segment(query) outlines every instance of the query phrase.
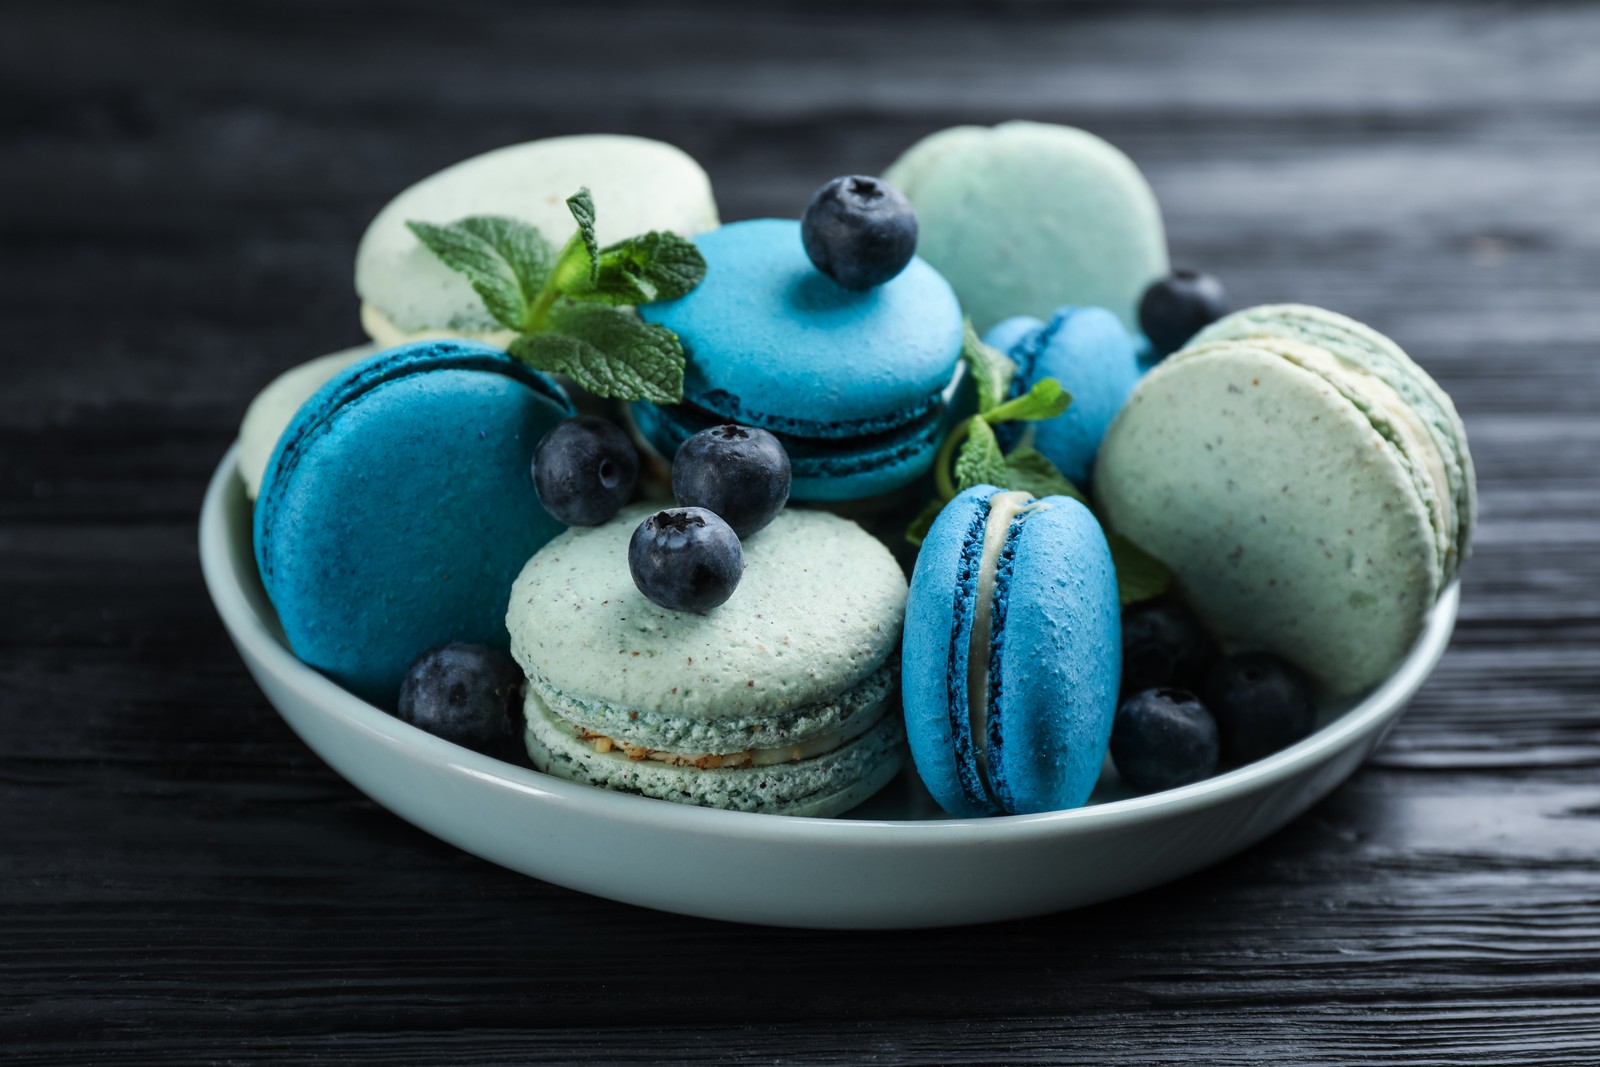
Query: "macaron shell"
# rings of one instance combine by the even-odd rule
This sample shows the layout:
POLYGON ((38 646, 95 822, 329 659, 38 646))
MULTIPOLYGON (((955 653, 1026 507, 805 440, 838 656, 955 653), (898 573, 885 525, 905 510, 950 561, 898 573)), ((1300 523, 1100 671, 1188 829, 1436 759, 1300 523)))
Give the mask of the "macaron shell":
POLYGON ((996 487, 979 485, 963 492, 942 510, 922 544, 911 583, 902 653, 902 695, 912 756, 927 789, 947 812, 962 816, 1059 810, 1081 805, 1093 789, 1106 753, 1120 676, 1120 609, 1114 570, 1100 524, 1082 504, 1064 497, 1047 497, 1013 522, 997 571, 992 612, 986 754, 989 785, 985 784, 973 738, 968 675, 984 529, 996 487))
POLYGON ((865 733, 833 751, 808 759, 756 767, 700 769, 626 757, 619 749, 603 753, 575 737, 569 724, 553 716, 531 692, 526 705, 526 745, 535 768, 568 780, 670 801, 755 813, 827 817, 852 809, 888 783, 905 763, 904 729, 898 716, 889 713, 865 733))
POLYGON ((1104 534, 1092 513, 1077 500, 1050 496, 1016 523, 1010 563, 1003 561, 996 588, 994 639, 991 649, 991 693, 999 685, 989 723, 988 761, 995 795, 1007 812, 1030 813, 1081 807, 1094 788, 1107 752, 1119 687, 1121 663, 1120 605, 1114 568, 1104 534))
POLYGON ((1273 650, 1311 673, 1334 695, 1357 693, 1383 679, 1416 639, 1442 583, 1434 529, 1407 466, 1356 405, 1316 374, 1250 342, 1233 342, 1163 363, 1144 378, 1106 435, 1096 470, 1095 491, 1109 524, 1172 568, 1182 593, 1224 648, 1273 650))
POLYGON ((597 235, 602 246, 655 228, 690 235, 717 226, 717 212, 706 173, 691 157, 670 144, 632 136, 589 134, 545 139, 505 147, 461 161, 407 188, 379 212, 363 235, 356 257, 355 290, 371 311, 364 310, 363 321, 377 340, 438 330, 480 335, 500 330, 465 277, 447 268, 404 225, 411 219, 445 225, 471 215, 505 215, 533 224, 556 249, 577 229, 564 200, 586 186, 595 202, 597 235))
POLYGON ((1011 343, 1002 349, 1019 367, 1018 385, 1012 392, 1019 396, 1045 378, 1057 378, 1073 399, 1067 410, 1053 419, 1026 424, 1022 436, 1056 465, 1075 485, 1088 483, 1103 436, 1141 376, 1134 340, 1116 317, 1104 309, 1067 307, 1057 310, 1048 322, 1025 334, 1018 329, 1019 322, 1039 320, 1008 320, 984 339, 995 348, 1008 339, 1011 343))
MULTIPOLYGON (((815 443, 795 437, 782 440, 791 462, 791 501, 823 504, 859 501, 892 493, 914 481, 931 467, 949 420, 931 417, 903 431, 871 436, 856 448, 842 442, 815 443)), ((647 402, 637 402, 630 409, 631 418, 645 443, 669 465, 678 448, 694 433, 723 421, 684 407, 661 408, 647 402)))
POLYGON ((694 238, 708 265, 702 283, 682 298, 640 307, 642 317, 675 331, 686 350, 685 400, 720 417, 802 437, 845 438, 888 431, 907 424, 937 404, 950 382, 962 348, 962 313, 949 284, 923 260, 914 258, 898 276, 883 285, 861 292, 844 289, 816 270, 807 258, 795 220, 767 219, 733 223, 694 238))
POLYGON ((1301 341, 1322 349, 1382 380, 1412 406, 1431 431, 1441 455, 1455 513, 1455 528, 1449 535, 1454 550, 1446 561, 1446 573, 1453 577, 1469 553, 1477 512, 1475 474, 1464 425, 1449 395, 1393 341, 1375 329, 1339 313, 1307 305, 1262 305, 1235 312, 1205 328, 1190 342, 1191 346, 1215 341, 1265 335, 1301 341))
POLYGON ((572 410, 555 384, 492 348, 468 343, 429 341, 380 353, 338 374, 298 411, 269 463, 255 514, 255 544, 263 582, 295 654, 362 698, 391 707, 408 664, 425 648, 448 641, 467 641, 508 648, 502 610, 513 579, 526 558, 563 528, 541 508, 531 485, 531 462, 536 443, 572 410))
POLYGON ((768 718, 812 705, 826 706, 880 669, 898 647, 905 604, 906 581, 887 549, 853 522, 824 512, 786 507, 770 525, 744 541, 745 571, 737 589, 723 605, 703 615, 666 609, 649 601, 634 585, 627 562, 627 547, 637 525, 654 509, 640 504, 600 527, 571 529, 529 559, 512 587, 505 616, 514 655, 525 671, 555 693, 608 707, 705 720, 768 718))
POLYGON ((320 357, 294 367, 275 378, 251 401, 242 420, 239 432, 239 453, 238 468, 248 496, 253 501, 259 494, 263 475, 280 438, 299 408, 332 377, 352 364, 373 354, 376 350, 371 345, 363 345, 320 357))
POLYGON ((1148 183, 1125 154, 1098 137, 1079 129, 1031 122, 1009 122, 993 128, 960 127, 936 133, 908 150, 883 176, 910 199, 919 217, 919 254, 946 276, 981 333, 1010 315, 1046 316, 1064 304, 1110 308, 1130 330, 1136 327, 1136 304, 1147 284, 1168 271, 1165 236, 1158 205, 1148 183))
POLYGON ((968 660, 978 574, 977 556, 990 497, 1000 490, 988 485, 964 491, 942 509, 925 536, 914 567, 907 602, 901 664, 901 688, 907 736, 918 774, 943 810, 962 817, 975 817, 994 813, 979 772, 971 736, 971 722, 966 699, 968 660))

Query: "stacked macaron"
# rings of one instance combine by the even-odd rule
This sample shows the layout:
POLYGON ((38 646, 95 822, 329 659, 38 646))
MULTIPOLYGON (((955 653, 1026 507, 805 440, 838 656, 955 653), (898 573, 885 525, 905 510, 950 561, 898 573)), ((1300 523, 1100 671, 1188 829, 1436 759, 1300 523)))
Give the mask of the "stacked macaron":
POLYGON ((506 620, 514 655, 527 674, 527 746, 537 768, 570 780, 686 803, 776 814, 832 815, 852 807, 892 778, 904 759, 904 733, 897 707, 896 663, 906 597, 906 580, 886 549, 852 522, 823 512, 788 509, 744 544, 744 574, 733 597, 706 614, 672 610, 652 602, 635 585, 624 563, 634 530, 654 509, 637 505, 603 526, 570 529, 532 557, 513 586, 506 620))
POLYGON ((1471 461, 1461 423, 1446 395, 1391 340, 1349 319, 1319 309, 1287 306, 1250 309, 1216 323, 1143 379, 1106 436, 1096 472, 1096 493, 1110 523, 1171 567, 1182 593, 1224 647, 1271 649, 1309 672, 1332 694, 1356 693, 1380 681, 1412 645, 1442 588, 1454 577, 1470 540, 1474 507, 1471 461))
POLYGON ((685 297, 645 307, 644 318, 672 329, 684 345, 686 365, 682 402, 668 407, 641 401, 633 407, 633 420, 656 452, 669 459, 688 436, 718 422, 729 421, 765 428, 780 437, 794 467, 793 497, 799 501, 845 502, 883 496, 908 485, 928 470, 946 427, 945 407, 962 346, 962 311, 947 282, 921 259, 911 259, 892 279, 865 289, 846 288, 821 272, 807 255, 799 222, 771 219, 729 224, 694 239, 706 261, 706 279, 685 297))

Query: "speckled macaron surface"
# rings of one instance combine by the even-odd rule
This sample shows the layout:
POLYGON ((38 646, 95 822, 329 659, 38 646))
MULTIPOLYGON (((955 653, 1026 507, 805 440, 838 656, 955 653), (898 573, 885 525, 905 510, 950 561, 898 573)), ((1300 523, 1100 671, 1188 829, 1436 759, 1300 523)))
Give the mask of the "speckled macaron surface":
POLYGON ((1022 316, 1003 321, 987 334, 984 341, 1004 352, 1018 367, 1011 392, 1013 396, 1022 395, 1043 379, 1055 377, 1072 396, 1068 410, 1053 419, 1027 424, 1001 424, 1002 431, 1014 427, 1076 484, 1085 485, 1092 474, 1094 461, 1105 433, 1141 375, 1135 341, 1114 315, 1102 308, 1063 307, 1045 321, 1022 316))
POLYGON ((544 433, 572 411, 559 387, 494 348, 466 342, 420 342, 377 354, 338 374, 297 411, 268 465, 255 513, 255 548, 263 583, 295 655, 379 707, 392 707, 404 672, 413 657, 435 644, 462 640, 507 648, 503 609, 512 581, 528 557, 563 528, 540 507, 530 478, 533 450, 544 433))
POLYGON ((1106 436, 1096 470, 1095 493, 1111 525, 1172 568, 1181 592, 1225 648, 1275 651, 1312 674, 1331 695, 1357 693, 1381 681, 1414 643, 1445 580, 1451 536, 1443 522, 1450 493, 1434 474, 1440 464, 1431 439, 1394 391, 1373 375, 1348 367, 1320 348, 1275 336, 1209 343, 1172 355, 1144 378, 1106 436))
POLYGON ((1449 507, 1454 528, 1449 537, 1452 549, 1445 558, 1446 577, 1453 577, 1469 552, 1477 511, 1475 473, 1463 424, 1448 394, 1391 339, 1369 326, 1341 314, 1313 306, 1284 304, 1252 307, 1231 314, 1201 331, 1190 343, 1190 348, 1221 340, 1270 336, 1305 342, 1327 352, 1356 370, 1377 378, 1396 393, 1421 421, 1434 441, 1450 496, 1449 507))
POLYGON ((1120 613, 1115 574, 1106 541, 1097 520, 1080 502, 1058 496, 1041 500, 978 485, 959 494, 938 516, 924 541, 910 586, 902 661, 903 696, 908 738, 919 774, 940 805, 953 814, 967 816, 1059 810, 1084 804, 1096 783, 1108 746, 1120 675, 1120 613))
POLYGON ((1018 121, 989 128, 963 125, 935 133, 910 148, 884 174, 885 179, 903 191, 918 212, 919 253, 947 277, 980 333, 1009 317, 1023 314, 1044 319, 1062 305, 1105 307, 1118 315, 1129 330, 1136 327, 1136 305, 1146 285, 1169 270, 1161 212, 1147 182, 1127 155, 1089 132, 1064 126, 1018 121))
POLYGON ((590 188, 597 210, 596 228, 601 245, 656 229, 691 235, 717 226, 717 212, 706 173, 691 157, 672 145, 633 136, 590 134, 543 139, 502 148, 459 162, 409 187, 382 209, 365 231, 357 252, 354 284, 363 303, 362 323, 379 344, 394 344, 424 336, 494 337, 502 332, 464 276, 449 269, 422 245, 405 225, 410 219, 445 225, 471 215, 505 215, 534 225, 557 248, 576 230, 565 200, 581 187, 590 188))
POLYGON ((514 655, 529 678, 529 751, 555 774, 686 802, 770 812, 829 814, 835 803, 816 806, 825 797, 853 798, 861 780, 886 781, 904 751, 896 712, 896 659, 904 613, 906 582, 888 550, 852 522, 824 512, 789 508, 744 543, 745 573, 729 601, 705 614, 677 612, 651 603, 634 586, 627 564, 627 541, 651 508, 635 505, 604 526, 568 530, 531 558, 512 587, 506 618, 514 655), (749 772, 735 799, 730 771, 749 772))

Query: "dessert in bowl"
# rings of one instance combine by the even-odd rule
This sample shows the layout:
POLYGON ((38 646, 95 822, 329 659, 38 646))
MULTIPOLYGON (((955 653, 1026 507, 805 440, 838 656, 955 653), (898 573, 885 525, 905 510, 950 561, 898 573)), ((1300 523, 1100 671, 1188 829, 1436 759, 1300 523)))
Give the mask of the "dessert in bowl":
MULTIPOLYGON (((1221 320, 1180 275, 1149 279, 1137 332, 1123 310, 1016 302, 983 341, 961 318, 960 290, 916 254, 918 227, 956 227, 939 198, 917 207, 879 179, 851 175, 823 186, 801 220, 733 223, 688 238, 665 228, 599 243, 606 204, 583 187, 563 201, 573 233, 561 244, 550 220, 484 215, 401 220, 405 231, 479 302, 473 334, 500 342, 430 341, 327 360, 272 385, 246 424, 252 457, 283 418, 250 520, 259 575, 238 572, 237 525, 251 480, 214 489, 207 506, 207 575, 229 628, 270 697, 331 763, 402 813, 491 858, 574 885, 575 848, 551 867, 507 840, 514 811, 544 827, 553 808, 591 807, 581 824, 659 828, 695 851, 720 837, 788 843, 832 871, 871 833, 905 851, 900 874, 952 876, 964 835, 1006 847, 1098 848, 1135 825, 1157 834, 1217 819, 1212 845, 1053 893, 1031 888, 944 910, 925 886, 903 922, 958 921, 1084 901, 1213 859, 1280 825, 1359 763, 1437 656, 1454 614, 1454 574, 1470 537, 1470 459, 1447 399, 1392 343, 1364 327, 1341 326, 1346 343, 1286 336, 1316 316, 1262 309, 1221 320), (1371 644, 1368 668, 1353 679, 1327 669, 1337 654, 1239 620, 1293 616, 1282 581, 1208 583, 1209 574, 1239 565, 1204 528, 1237 526, 1221 485, 1277 479, 1292 456, 1276 427, 1309 411, 1348 432, 1319 443, 1325 452, 1356 443, 1378 457, 1339 482, 1346 504, 1398 519, 1380 574, 1405 574, 1408 612, 1371 644), (1239 367, 1217 353, 1280 363, 1314 382, 1224 414, 1241 444, 1224 451, 1162 436, 1174 422, 1204 424, 1193 404, 1231 395, 1239 367), (920 550, 911 585, 880 539, 829 508, 878 499, 920 550), (1121 607, 1158 597, 1191 608, 1204 639, 1130 627, 1121 607), (375 776, 378 764, 420 775, 467 805, 453 813, 375 776), (1125 661, 1199 663, 1130 693, 1125 661), (506 732, 521 738, 529 763, 494 761, 469 747, 506 732), (1197 319, 1209 331, 1150 369, 1156 340, 1197 319), (638 446, 671 470, 672 495, 650 480, 638 446), (1177 495, 1189 521, 1178 537, 1161 524, 1177 495), (351 771, 364 736, 385 755, 351 771)), ((1287 493, 1250 547, 1267 559, 1329 512, 1287 493)), ((861 906, 800 907, 791 921, 895 924, 883 899, 862 889, 861 906)), ((753 904, 705 903, 620 889, 609 876, 601 892, 683 910, 782 922, 753 904)), ((1307 569, 1318 604, 1362 602, 1372 576, 1307 569)))

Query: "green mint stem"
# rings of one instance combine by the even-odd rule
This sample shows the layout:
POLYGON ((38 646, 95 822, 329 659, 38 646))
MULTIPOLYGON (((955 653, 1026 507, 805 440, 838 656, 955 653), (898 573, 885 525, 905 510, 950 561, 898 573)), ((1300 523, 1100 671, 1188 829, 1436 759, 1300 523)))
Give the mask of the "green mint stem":
POLYGON ((958 493, 951 479, 951 471, 956 449, 970 432, 970 420, 963 420, 945 439, 936 458, 935 467, 936 487, 942 499, 947 502, 953 499, 958 493))
POLYGON ((559 291, 547 280, 529 310, 527 327, 523 332, 529 333, 540 332, 546 329, 551 309, 560 295, 559 291))

